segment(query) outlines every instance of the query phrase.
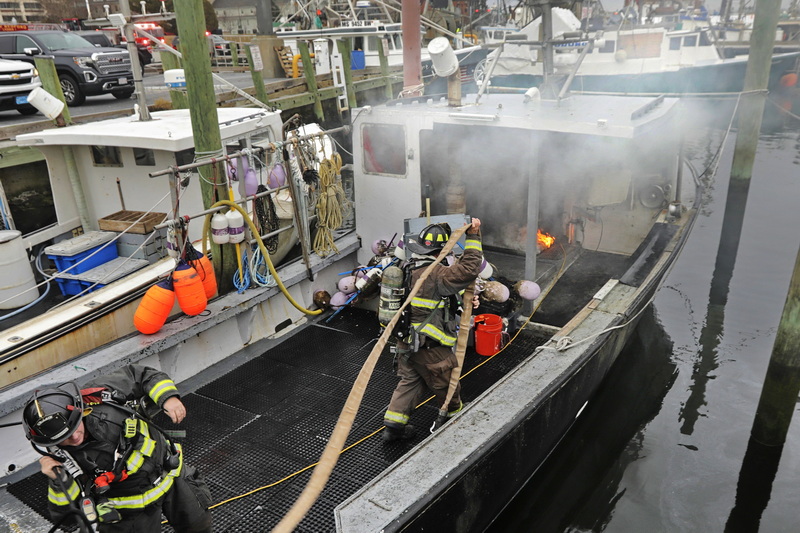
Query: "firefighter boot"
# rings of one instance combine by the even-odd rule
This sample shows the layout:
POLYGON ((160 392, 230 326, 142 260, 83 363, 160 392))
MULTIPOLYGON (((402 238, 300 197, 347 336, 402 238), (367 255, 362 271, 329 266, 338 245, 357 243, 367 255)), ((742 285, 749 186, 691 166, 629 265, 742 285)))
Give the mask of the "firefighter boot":
POLYGON ((413 438, 416 434, 416 430, 414 426, 410 425, 406 425, 401 427, 394 427, 386 426, 383 431, 382 436, 383 442, 391 442, 403 439, 404 440, 413 438))

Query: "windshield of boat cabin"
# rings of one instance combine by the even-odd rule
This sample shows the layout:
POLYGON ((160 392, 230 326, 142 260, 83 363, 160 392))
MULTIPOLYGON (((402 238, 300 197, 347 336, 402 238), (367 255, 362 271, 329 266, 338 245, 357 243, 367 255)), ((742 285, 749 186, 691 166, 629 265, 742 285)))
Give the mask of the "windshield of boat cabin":
POLYGON ((84 48, 96 48, 92 43, 80 36, 72 33, 48 33, 46 34, 41 34, 38 36, 43 43, 52 51, 67 49, 84 48))

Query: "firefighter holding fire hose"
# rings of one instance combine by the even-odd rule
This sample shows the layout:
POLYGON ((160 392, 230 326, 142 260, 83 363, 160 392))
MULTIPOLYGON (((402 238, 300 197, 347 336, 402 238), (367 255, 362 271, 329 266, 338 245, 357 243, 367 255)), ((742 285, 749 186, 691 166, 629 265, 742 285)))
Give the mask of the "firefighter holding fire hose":
POLYGON ((162 511, 176 532, 197 533, 211 532, 210 491, 197 470, 185 463, 179 445, 172 444, 166 434, 135 408, 141 398, 143 403, 151 403, 165 412, 175 424, 185 419, 186 411, 174 382, 163 372, 141 365, 129 365, 100 379, 91 388, 81 390, 73 383, 34 392, 23 411, 23 427, 34 448, 44 456, 40 460, 41 471, 49 478, 48 498, 51 515, 59 524, 71 513, 81 526, 97 521, 98 531, 105 533, 132 532, 156 532, 161 530, 162 511))
MULTIPOLYGON (((413 438, 416 429, 408 423, 411 413, 427 391, 433 393, 440 405, 446 400, 452 370, 458 365, 454 350, 457 338, 456 328, 457 304, 456 295, 469 286, 479 275, 483 261, 479 219, 472 218, 471 225, 466 232, 465 251, 452 266, 437 265, 423 284, 415 297, 410 303, 410 336, 397 344, 397 373, 400 378, 384 417, 385 428, 382 437, 385 442, 413 438)), ((412 253, 411 287, 415 284, 425 269, 436 257, 450 238, 451 230, 449 224, 430 224, 416 237, 405 244, 406 250, 412 253)), ((448 417, 457 413, 462 408, 459 383, 448 406, 448 417)))

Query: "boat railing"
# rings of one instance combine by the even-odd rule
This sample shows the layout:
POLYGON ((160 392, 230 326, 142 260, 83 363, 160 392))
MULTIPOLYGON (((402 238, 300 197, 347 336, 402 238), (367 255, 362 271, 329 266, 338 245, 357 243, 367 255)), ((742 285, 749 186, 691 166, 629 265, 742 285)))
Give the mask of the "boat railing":
MULTIPOLYGON (((287 165, 287 184, 279 187, 266 190, 234 201, 234 203, 244 205, 248 202, 288 189, 294 210, 294 217, 291 223, 286 226, 261 235, 256 236, 247 243, 252 245, 259 241, 278 235, 286 231, 296 230, 299 238, 304 263, 310 276, 311 269, 310 256, 312 246, 310 234, 306 229, 313 222, 317 220, 317 216, 309 213, 308 209, 300 209, 300 196, 295 183, 289 162, 285 161, 287 165), (300 215, 305 212, 305 216, 300 215)), ((214 157, 205 157, 194 162, 150 173, 149 177, 154 178, 167 175, 176 175, 180 173, 195 170, 205 166, 231 161, 251 155, 283 153, 284 149, 297 148, 300 143, 336 134, 349 132, 351 126, 339 127, 303 135, 295 135, 285 141, 277 141, 262 145, 254 145, 253 147, 214 157)), ((201 212, 166 221, 158 225, 155 229, 163 229, 186 223, 193 219, 204 217, 219 211, 228 210, 229 206, 224 205, 207 209, 201 212)))

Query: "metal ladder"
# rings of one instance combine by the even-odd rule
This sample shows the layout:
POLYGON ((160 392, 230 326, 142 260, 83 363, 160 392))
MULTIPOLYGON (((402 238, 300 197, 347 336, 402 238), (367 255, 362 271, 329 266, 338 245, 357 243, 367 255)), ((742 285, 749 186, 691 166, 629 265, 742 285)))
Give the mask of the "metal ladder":
POLYGON ((349 109, 347 90, 344 77, 344 65, 343 58, 335 42, 330 58, 331 66, 331 73, 334 87, 341 88, 341 92, 337 96, 336 100, 338 109, 340 113, 349 109))

